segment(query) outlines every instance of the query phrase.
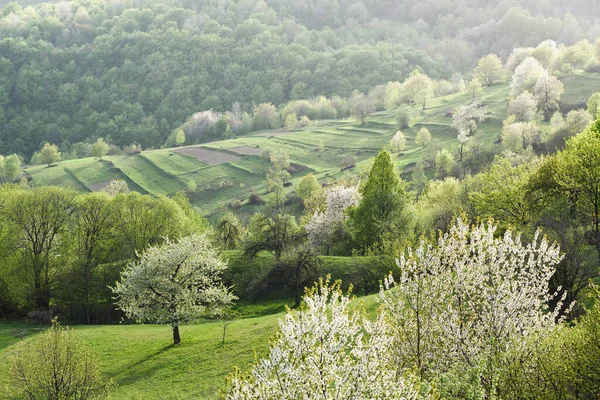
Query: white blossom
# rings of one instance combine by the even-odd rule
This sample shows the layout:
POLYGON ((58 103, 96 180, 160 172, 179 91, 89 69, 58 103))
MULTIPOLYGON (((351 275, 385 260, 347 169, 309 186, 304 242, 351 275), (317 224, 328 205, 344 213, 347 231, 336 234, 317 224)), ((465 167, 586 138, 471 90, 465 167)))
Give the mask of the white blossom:
POLYGON ((510 83, 511 95, 514 98, 525 91, 532 93, 539 77, 543 74, 547 73, 543 66, 534 57, 528 57, 516 68, 510 83))
POLYGON ((452 127, 458 131, 457 139, 460 145, 459 154, 461 160, 462 160, 463 150, 464 146, 467 142, 472 134, 477 130, 477 123, 485 121, 486 108, 484 106, 480 106, 477 101, 474 101, 470 104, 459 107, 453 115, 452 127))
POLYGON ((513 236, 509 230, 500 238, 493 237, 497 228, 490 223, 471 228, 458 218, 457 224, 433 246, 422 242, 416 250, 410 250, 397 261, 400 272, 398 281, 390 275, 385 281, 380 294, 385 312, 392 319, 397 338, 396 347, 400 364, 407 368, 416 364, 422 372, 429 370, 442 371, 451 364, 461 363, 470 367, 482 367, 481 382, 488 391, 493 384, 494 366, 500 355, 512 346, 518 346, 529 335, 550 329, 555 325, 561 305, 550 311, 546 304, 554 294, 548 293, 548 284, 561 257, 557 246, 550 244, 537 233, 530 244, 523 244, 519 235, 513 236))
POLYGON ((279 322, 279 331, 273 341, 268 356, 259 360, 249 375, 245 375, 237 371, 230 378, 226 398, 230 400, 253 399, 320 399, 324 400, 351 399, 417 399, 417 393, 411 381, 400 376, 392 350, 394 338, 388 333, 387 324, 382 314, 373 323, 359 310, 349 311, 350 298, 341 294, 338 284, 330 287, 321 282, 320 286, 308 292, 304 299, 305 307, 297 312, 290 312, 279 322))
POLYGON ((116 304, 127 316, 140 322, 148 321, 157 323, 172 324, 174 328, 178 323, 193 321, 206 312, 229 304, 235 299, 221 283, 220 277, 227 265, 219 258, 217 252, 211 245, 206 235, 192 235, 173 242, 167 238, 164 244, 150 247, 141 255, 140 259, 129 264, 121 274, 121 279, 113 290, 116 296, 116 304))
POLYGON ((360 199, 360 195, 357 187, 349 187, 339 186, 327 190, 326 197, 326 208, 324 212, 316 212, 311 218, 306 227, 309 239, 313 246, 319 246, 323 244, 329 244, 339 238, 339 235, 343 232, 347 218, 346 211, 349 207, 358 205, 360 199))

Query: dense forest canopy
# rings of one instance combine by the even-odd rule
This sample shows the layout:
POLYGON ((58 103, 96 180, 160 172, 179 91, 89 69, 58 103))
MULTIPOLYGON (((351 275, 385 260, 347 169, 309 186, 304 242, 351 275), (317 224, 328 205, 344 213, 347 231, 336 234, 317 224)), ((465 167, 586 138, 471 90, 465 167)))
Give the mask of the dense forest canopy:
POLYGON ((0 143, 3 154, 17 153, 27 159, 46 142, 55 143, 65 152, 72 144, 85 141, 92 144, 99 136, 120 147, 138 142, 144 148, 159 148, 171 133, 193 114, 203 110, 226 111, 237 101, 246 112, 261 103, 269 102, 277 106, 294 99, 306 99, 320 95, 349 97, 354 90, 364 91, 390 81, 402 81, 417 68, 432 78, 451 79, 453 74, 469 74, 481 56, 493 52, 505 60, 514 47, 533 46, 548 38, 569 45, 583 39, 593 39, 600 34, 600 24, 591 18, 597 10, 596 1, 503 1, 491 4, 479 1, 319 1, 263 0, 194 2, 190 1, 121 0, 110 1, 83 0, 22 5, 6 2, 0 12, 0 143))

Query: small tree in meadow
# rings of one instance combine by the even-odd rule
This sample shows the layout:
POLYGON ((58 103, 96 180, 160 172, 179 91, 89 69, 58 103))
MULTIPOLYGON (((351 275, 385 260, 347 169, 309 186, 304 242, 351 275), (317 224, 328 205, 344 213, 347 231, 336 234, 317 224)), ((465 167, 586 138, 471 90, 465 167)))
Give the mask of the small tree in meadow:
POLYGON ((352 116, 358 119, 361 123, 361 125, 364 125, 369 115, 375 112, 376 108, 373 100, 363 94, 364 93, 355 92, 349 100, 350 107, 352 116))
POLYGON ((193 180, 189 180, 187 186, 187 192, 192 194, 196 192, 197 190, 197 185, 195 181, 193 180))
POLYGON ((418 132, 415 138, 415 143, 420 146, 424 148, 431 142, 432 138, 432 136, 430 132, 427 128, 423 127, 418 132))
POLYGON ((13 389, 13 394, 23 399, 75 399, 80 400, 105 398, 110 385, 103 377, 99 369, 98 361, 88 346, 81 341, 72 329, 62 327, 55 318, 51 328, 32 339, 24 341, 17 345, 15 350, 8 362, 10 366, 10 376, 13 389))
POLYGON ((183 130, 179 129, 178 128, 175 132, 175 144, 176 146, 180 146, 184 144, 186 139, 185 133, 183 130))
POLYGON ((295 113, 292 113, 288 115, 285 120, 285 128, 289 130, 292 130, 297 128, 298 123, 298 119, 295 113))
POLYGON ((168 239, 163 245, 150 247, 141 255, 140 259, 129 264, 121 274, 121 279, 112 290, 116 297, 116 304, 127 316, 140 322, 147 321, 157 323, 172 324, 174 345, 180 343, 179 323, 193 321, 210 311, 217 310, 232 303, 236 299, 222 284, 221 275, 226 268, 226 263, 221 260, 206 235, 192 235, 173 242, 168 239))
POLYGON ((468 89, 472 94, 472 98, 475 98, 477 92, 482 89, 482 84, 479 79, 475 77, 469 82, 468 89))
POLYGON ((410 124, 412 117, 412 109, 410 106, 406 105, 402 105, 402 106, 398 108, 398 110, 396 114, 396 122, 399 129, 401 129, 408 128, 410 124))
POLYGON ((395 135, 392 138, 389 143, 390 150, 396 153, 399 153, 403 151, 406 147, 406 138, 403 132, 401 131, 397 131, 395 135))
POLYGON ((61 160, 61 154, 59 151, 57 146, 53 144, 46 143, 43 147, 39 152, 38 157, 39 162, 43 164, 47 164, 49 166, 61 160))
POLYGON ((112 180, 108 185, 101 189, 102 192, 105 192, 114 197, 115 196, 122 193, 128 193, 129 189, 127 183, 123 180, 118 179, 116 180, 112 180))
POLYGON ((92 157, 97 157, 101 161, 102 157, 108 154, 109 149, 109 145, 105 143, 103 138, 98 138, 96 142, 92 145, 91 151, 92 157))

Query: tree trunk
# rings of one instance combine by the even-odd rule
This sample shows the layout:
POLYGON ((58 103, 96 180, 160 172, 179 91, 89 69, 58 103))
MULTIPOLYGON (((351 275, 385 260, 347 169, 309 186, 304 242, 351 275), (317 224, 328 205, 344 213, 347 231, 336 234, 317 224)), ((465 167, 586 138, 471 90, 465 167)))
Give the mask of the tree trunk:
POLYGON ((180 343, 180 337, 178 323, 176 322, 172 324, 173 334, 173 343, 176 345, 180 343))
POLYGON ((595 245, 597 252, 599 260, 600 260, 600 223, 599 218, 597 215, 595 218, 595 245))
POLYGON ((301 298, 299 288, 296 286, 294 293, 295 297, 295 303, 294 308, 298 308, 300 306, 301 302, 301 298))
POLYGON ((294 288, 295 304, 294 308, 298 308, 299 307, 301 303, 300 286, 299 282, 300 278, 300 267, 298 264, 295 271, 294 288))
POLYGON ((85 282, 84 286, 85 296, 85 307, 86 321, 89 326, 91 324, 90 311, 90 298, 89 291, 90 293, 89 284, 89 276, 86 269, 84 274, 85 276, 84 278, 85 282))

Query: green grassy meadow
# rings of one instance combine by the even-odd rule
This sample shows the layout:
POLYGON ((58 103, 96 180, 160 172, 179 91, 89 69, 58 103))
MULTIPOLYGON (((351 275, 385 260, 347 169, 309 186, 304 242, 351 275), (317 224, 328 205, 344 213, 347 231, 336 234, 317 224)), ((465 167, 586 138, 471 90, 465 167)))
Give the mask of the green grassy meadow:
MULTIPOLYGON (((236 366, 247 372, 256 355, 265 355, 268 350, 268 341, 275 331, 279 320, 284 315, 285 302, 278 301, 258 304, 236 306, 238 312, 243 315, 227 328, 226 343, 222 344, 223 329, 218 321, 207 321, 180 327, 182 343, 173 347, 170 325, 131 325, 75 326, 77 333, 93 350, 98 357, 103 374, 117 385, 111 393, 110 399, 179 399, 188 398, 211 399, 218 398, 228 375, 236 366)), ((22 323, 0 323, 0 398, 5 383, 8 358, 15 344, 32 337, 43 328, 22 323)), ((355 300, 353 306, 363 305, 368 312, 372 312, 377 308, 376 296, 369 296, 355 300)))

